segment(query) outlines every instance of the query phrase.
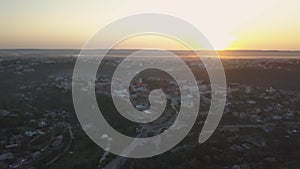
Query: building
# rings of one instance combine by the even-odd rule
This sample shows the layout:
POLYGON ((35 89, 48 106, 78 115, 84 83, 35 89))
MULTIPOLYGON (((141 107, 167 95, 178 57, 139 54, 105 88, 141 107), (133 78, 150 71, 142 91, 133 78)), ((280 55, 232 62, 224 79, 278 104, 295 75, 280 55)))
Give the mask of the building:
POLYGON ((41 157, 41 152, 39 151, 37 151, 33 153, 32 152, 31 157, 35 160, 39 159, 40 155, 41 157))
POLYGON ((9 160, 14 158, 14 157, 13 153, 9 152, 5 153, 4 153, 0 155, 0 161, 9 160))
POLYGON ((245 93, 250 94, 251 92, 251 86, 247 85, 245 87, 245 93))
POLYGON ((61 134, 59 137, 58 135, 52 144, 53 147, 57 147, 61 145, 63 141, 63 137, 61 134))

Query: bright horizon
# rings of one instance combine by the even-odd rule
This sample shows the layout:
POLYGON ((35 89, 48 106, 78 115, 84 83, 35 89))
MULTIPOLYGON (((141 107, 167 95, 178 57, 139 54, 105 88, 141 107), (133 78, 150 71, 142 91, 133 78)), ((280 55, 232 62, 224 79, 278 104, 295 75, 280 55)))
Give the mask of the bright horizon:
MULTIPOLYGON (((78 0, 70 1, 61 1, 49 0, 39 1, 29 0, 25 1, 9 0, 0 0, 0 18, 1 22, 0 39, 0 49, 7 49, 81 49, 85 43, 93 34, 104 26, 120 18, 131 15, 141 13, 160 13, 172 15, 185 20, 197 27, 208 39, 217 50, 300 50, 300 14, 298 11, 300 7, 300 0, 289 0, 285 1, 273 0, 271 4, 269 0, 238 1, 240 0, 216 1, 217 0, 208 1, 186 1, 175 2, 170 0, 162 2, 158 0, 146 1, 141 2, 136 0, 118 2, 114 0, 108 2, 94 0, 87 2, 78 0)), ((174 50, 180 50, 185 49, 168 39, 163 39, 145 36, 131 39, 117 47, 125 49, 154 48, 159 47, 174 50)))

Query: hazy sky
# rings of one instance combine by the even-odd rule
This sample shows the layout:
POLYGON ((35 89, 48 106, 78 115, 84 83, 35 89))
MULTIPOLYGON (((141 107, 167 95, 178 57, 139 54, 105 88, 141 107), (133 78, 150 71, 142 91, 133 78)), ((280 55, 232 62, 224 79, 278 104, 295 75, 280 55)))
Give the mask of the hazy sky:
MULTIPOLYGON (((291 50, 300 49, 300 0, 207 0, 203 1, 195 0, 120 0, 91 0, 87 1, 79 0, 0 0, 0 48, 82 48, 85 42, 98 30, 102 27, 122 17, 134 14, 151 12, 169 14, 178 17, 187 21, 195 26, 208 38, 215 48, 220 49, 286 49, 291 50)), ((141 48, 145 47, 155 40, 147 38, 139 38, 138 42, 134 41, 121 46, 125 48, 141 48)), ((162 45, 166 48, 174 48, 171 43, 162 45)))

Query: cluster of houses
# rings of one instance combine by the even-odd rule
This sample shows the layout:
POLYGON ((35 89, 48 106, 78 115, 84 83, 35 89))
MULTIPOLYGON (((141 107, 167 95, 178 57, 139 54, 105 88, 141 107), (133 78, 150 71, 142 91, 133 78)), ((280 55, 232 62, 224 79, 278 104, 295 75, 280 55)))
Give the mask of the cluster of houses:
POLYGON ((22 75, 27 73, 31 73, 36 71, 35 67, 40 65, 43 64, 50 64, 69 63, 74 62, 76 58, 74 57, 58 57, 60 56, 52 57, 35 57, 27 56, 23 57, 15 56, 0 56, 0 73, 3 72, 12 72, 17 75, 22 75))
POLYGON ((49 80, 47 84, 49 86, 55 87, 64 91, 71 91, 72 85, 72 76, 62 75, 57 76, 51 75, 48 78, 49 80))
POLYGON ((33 113, 28 111, 21 113, 17 113, 6 110, 0 110, 0 120, 4 120, 9 121, 9 119, 14 119, 19 118, 23 120, 23 124, 16 124, 14 128, 2 126, 1 128, 0 141, 0 168, 6 169, 15 168, 34 168, 40 161, 44 161, 46 163, 51 162, 57 156, 61 154, 72 142, 73 136, 70 129, 70 125, 66 122, 62 122, 62 117, 68 115, 68 113, 64 111, 59 113, 53 112, 46 112, 42 114, 33 113))
MULTIPOLYGON (((214 154, 207 155, 207 158, 216 160, 225 156, 229 156, 233 159, 236 159, 235 165, 224 167, 230 169, 255 168, 266 165, 272 165, 276 166, 280 161, 281 151, 277 152, 276 148, 272 147, 272 143, 283 145, 286 144, 290 144, 291 140, 299 140, 300 132, 300 125, 299 121, 300 113, 296 103, 300 100, 297 91, 291 91, 279 89, 275 89, 271 87, 254 87, 250 85, 236 83, 228 85, 227 102, 223 116, 224 120, 219 125, 212 138, 207 143, 211 149, 215 149, 214 154), (259 158, 257 159, 253 158, 251 153, 255 154, 259 158)), ((178 146, 170 151, 174 152, 183 149, 191 150, 200 145, 191 142, 178 146)), ((199 133, 197 132, 190 134, 198 138, 199 133)))
POLYGON ((224 62, 224 66, 228 69, 243 69, 250 68, 269 70, 267 69, 289 70, 291 66, 292 67, 300 64, 300 63, 299 59, 283 58, 271 59, 265 58, 267 59, 246 59, 233 58, 229 59, 224 59, 223 62, 224 62))
POLYGON ((230 113, 237 118, 250 120, 251 122, 258 123, 263 123, 282 120, 290 120, 300 114, 300 112, 290 106, 295 105, 299 98, 291 91, 277 90, 271 87, 267 88, 259 87, 253 88, 249 85, 244 85, 235 83, 228 86, 228 98, 225 113, 230 113), (243 108, 236 108, 241 107, 243 108))

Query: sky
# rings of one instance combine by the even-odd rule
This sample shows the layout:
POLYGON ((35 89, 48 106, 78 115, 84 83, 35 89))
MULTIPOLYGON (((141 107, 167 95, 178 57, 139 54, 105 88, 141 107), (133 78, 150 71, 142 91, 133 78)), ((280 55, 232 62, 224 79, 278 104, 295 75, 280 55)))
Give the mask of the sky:
MULTIPOLYGON (((298 0, 233 0, 183 0, 142 0, 91 0, 87 1, 77 0, 28 0, 24 1, 16 0, 0 0, 0 48, 4 49, 13 48, 29 48, 80 49, 92 35, 106 25, 114 21, 123 17, 141 13, 160 13, 172 15, 185 20, 193 25, 206 36, 215 49, 262 50, 300 50, 300 1, 298 0)), ((167 40, 162 41, 157 38, 146 36, 130 39, 118 48, 146 48, 154 44, 170 49, 177 49, 178 47, 171 42, 167 40)))

